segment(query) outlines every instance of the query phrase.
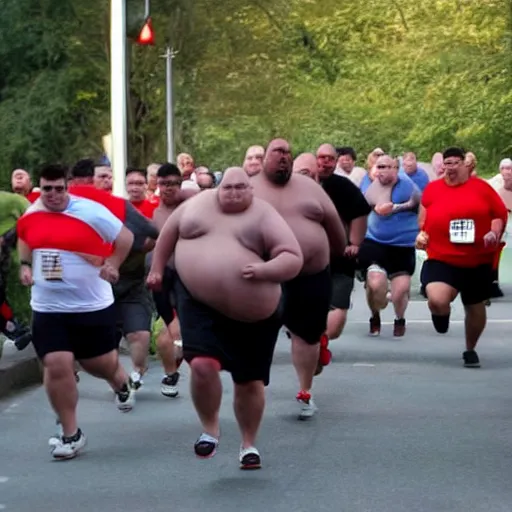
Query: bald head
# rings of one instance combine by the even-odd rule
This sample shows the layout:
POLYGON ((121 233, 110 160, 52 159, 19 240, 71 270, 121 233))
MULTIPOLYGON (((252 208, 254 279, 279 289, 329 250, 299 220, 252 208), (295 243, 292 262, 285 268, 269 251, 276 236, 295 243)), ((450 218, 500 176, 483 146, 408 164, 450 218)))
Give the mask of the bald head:
POLYGON ((222 181, 217 191, 219 204, 222 211, 227 214, 234 213, 240 213, 248 209, 252 202, 253 198, 253 193, 249 178, 245 171, 240 167, 231 167, 224 172, 222 181))
POLYGON ((295 160, 293 164, 293 172, 311 177, 315 180, 318 180, 318 170, 317 159, 315 155, 311 153, 301 153, 295 160))
POLYGON ((263 168, 264 173, 268 180, 277 185, 286 185, 290 179, 292 172, 292 164, 293 164, 290 145, 287 140, 280 138, 271 141, 268 146, 264 157, 263 168))
POLYGON ((330 144, 322 144, 318 149, 316 154, 317 158, 317 162, 319 173, 320 179, 325 179, 331 176, 334 172, 336 167, 337 159, 337 154, 335 148, 330 144))
POLYGON ((243 165, 244 170, 249 176, 253 176, 258 174, 262 170, 263 166, 263 161, 265 150, 262 146, 255 145, 248 148, 245 157, 243 165))

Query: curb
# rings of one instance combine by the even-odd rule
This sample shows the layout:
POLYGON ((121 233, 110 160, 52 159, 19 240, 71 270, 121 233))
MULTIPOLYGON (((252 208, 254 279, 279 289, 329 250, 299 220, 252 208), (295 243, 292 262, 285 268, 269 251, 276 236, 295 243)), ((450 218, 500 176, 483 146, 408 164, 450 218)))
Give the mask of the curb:
POLYGON ((12 393, 33 385, 42 384, 43 376, 42 367, 34 351, 32 346, 27 347, 23 352, 9 355, 5 354, 5 345, 4 348, 4 357, 0 358, 0 399, 4 398, 12 393))

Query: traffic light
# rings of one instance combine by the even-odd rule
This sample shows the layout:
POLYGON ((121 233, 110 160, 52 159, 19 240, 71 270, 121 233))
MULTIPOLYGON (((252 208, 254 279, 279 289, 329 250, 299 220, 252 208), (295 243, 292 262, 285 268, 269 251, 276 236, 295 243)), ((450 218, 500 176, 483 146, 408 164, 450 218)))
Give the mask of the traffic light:
POLYGON ((144 3, 140 0, 127 0, 127 23, 126 30, 127 36, 134 44, 145 46, 155 45, 155 35, 152 20, 149 14, 149 10, 145 10, 144 3))
POLYGON ((140 45, 155 45, 155 40, 153 27, 151 17, 148 17, 145 22, 136 39, 135 42, 140 45))

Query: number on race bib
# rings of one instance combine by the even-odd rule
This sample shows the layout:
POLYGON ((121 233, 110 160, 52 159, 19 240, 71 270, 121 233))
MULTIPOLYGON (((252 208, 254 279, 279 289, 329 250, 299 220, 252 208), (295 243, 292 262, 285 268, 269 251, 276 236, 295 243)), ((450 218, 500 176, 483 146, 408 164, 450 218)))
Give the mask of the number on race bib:
POLYGON ((41 258, 42 266, 41 264, 42 277, 47 281, 63 281, 63 272, 60 253, 59 252, 45 251, 41 253, 41 258))
POLYGON ((475 242, 475 227, 473 219, 458 219, 450 221, 450 242, 458 244, 471 244, 475 242))

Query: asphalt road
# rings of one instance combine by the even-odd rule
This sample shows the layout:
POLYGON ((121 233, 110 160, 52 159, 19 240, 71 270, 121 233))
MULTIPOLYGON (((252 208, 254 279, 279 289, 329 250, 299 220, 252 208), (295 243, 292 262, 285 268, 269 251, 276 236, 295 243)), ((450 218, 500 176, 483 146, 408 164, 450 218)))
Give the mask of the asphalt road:
MULTIPOLYGON (((110 512, 176 511, 181 512, 217 511, 286 512, 316 511, 371 512, 510 512, 512 508, 512 397, 512 360, 510 304, 506 301, 489 307, 490 322, 479 347, 482 369, 463 369, 461 355, 463 350, 461 305, 455 303, 451 330, 445 337, 433 333, 424 301, 411 303, 406 338, 392 339, 390 325, 385 325, 383 335, 378 339, 367 337, 367 314, 359 289, 345 334, 333 345, 334 361, 315 382, 318 416, 308 422, 297 422, 296 382, 289 354, 289 342, 282 336, 277 349, 265 418, 258 445, 265 465, 261 471, 243 472, 238 469, 239 437, 231 409, 232 389, 228 376, 224 376, 225 387, 222 411, 222 437, 217 456, 207 461, 195 459, 192 448, 200 429, 188 392, 188 372, 184 368, 180 398, 168 399, 159 394, 161 370, 155 361, 138 396, 137 409, 125 415, 116 410, 111 393, 103 382, 84 376, 80 384, 80 424, 90 441, 84 454, 71 462, 52 462, 47 445, 48 438, 54 431, 54 419, 42 389, 33 389, 0 403, 0 509, 21 512, 39 510, 57 512, 87 511, 110 512)), ((392 321, 392 311, 387 311, 384 319, 392 321)))

